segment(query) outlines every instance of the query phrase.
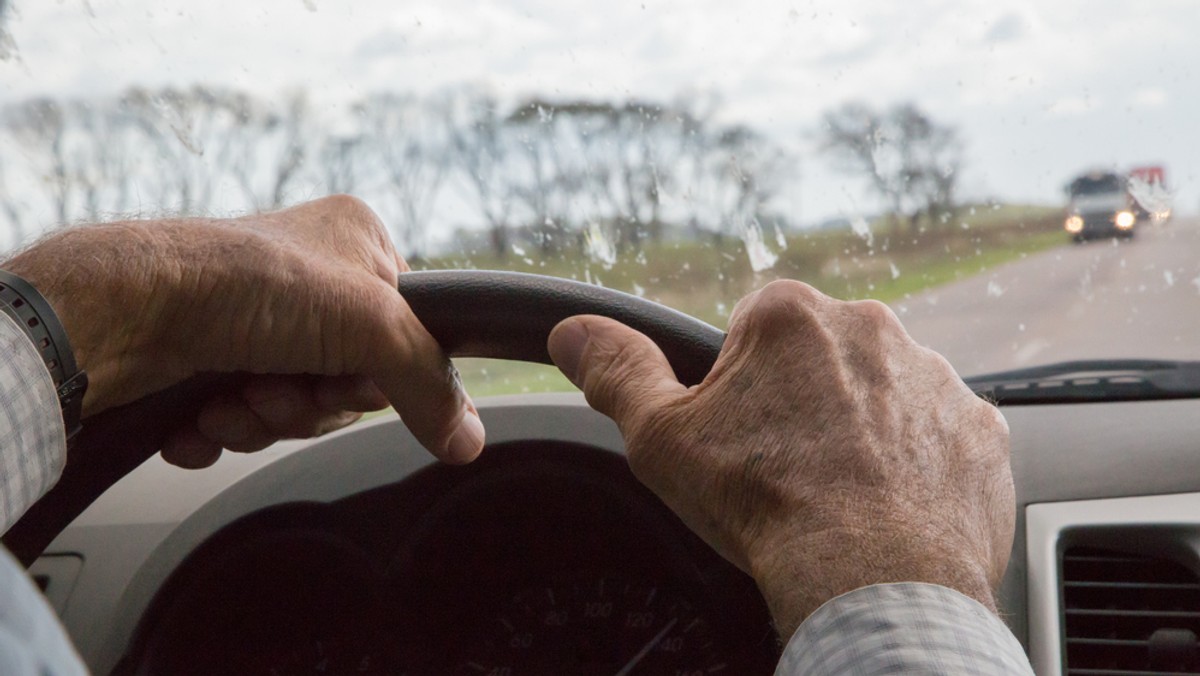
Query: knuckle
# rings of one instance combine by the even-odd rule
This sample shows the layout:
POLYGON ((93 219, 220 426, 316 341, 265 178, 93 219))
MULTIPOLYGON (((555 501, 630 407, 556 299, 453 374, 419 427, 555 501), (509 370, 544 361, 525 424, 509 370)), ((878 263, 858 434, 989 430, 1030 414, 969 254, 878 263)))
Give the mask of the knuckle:
POLYGON ((894 331, 904 331, 898 318, 889 306, 877 300, 869 299, 854 302, 849 304, 850 308, 867 322, 878 329, 894 331))
POLYGON ((316 200, 318 205, 341 216, 356 220, 378 221, 378 218, 372 209, 361 199, 351 195, 343 194, 334 194, 316 200))
POLYGON ((776 280, 764 287, 748 301, 748 306, 744 311, 748 320, 753 323, 765 323, 772 324, 783 321, 792 321, 802 317, 824 301, 825 297, 812 287, 804 283, 792 280, 776 280))

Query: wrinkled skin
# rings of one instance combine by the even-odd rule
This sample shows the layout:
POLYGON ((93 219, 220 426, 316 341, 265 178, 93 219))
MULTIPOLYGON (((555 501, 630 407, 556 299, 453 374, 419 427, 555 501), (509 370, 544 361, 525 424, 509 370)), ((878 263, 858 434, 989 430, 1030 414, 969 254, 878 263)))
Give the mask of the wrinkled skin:
POLYGON ((632 471, 719 553, 757 579, 782 635, 787 636, 826 600, 868 584, 908 581, 935 583, 951 587, 995 609, 993 591, 1007 566, 1015 520, 1015 498, 1009 462, 1007 425, 996 408, 974 396, 941 356, 914 343, 887 306, 873 301, 840 303, 799 282, 779 281, 743 299, 732 314, 728 338, 714 369, 702 384, 688 389, 678 382, 661 351, 648 338, 610 319, 586 315, 564 321, 552 333, 548 347, 556 363, 585 393, 590 404, 620 425, 632 471))
POLYGON ((236 218, 135 221, 73 229, 53 235, 6 262, 4 268, 29 280, 47 297, 65 326, 81 368, 87 370, 91 384, 84 401, 84 417, 135 400, 203 372, 249 372, 256 375, 237 391, 225 392, 205 404, 196 421, 186 421, 162 450, 165 459, 188 468, 214 463, 223 448, 255 452, 281 438, 310 437, 347 425, 365 412, 393 405, 421 443, 442 460, 467 463, 481 451, 485 431, 446 356, 396 292, 397 275, 408 269, 373 212, 358 199, 336 195, 277 212, 236 218))

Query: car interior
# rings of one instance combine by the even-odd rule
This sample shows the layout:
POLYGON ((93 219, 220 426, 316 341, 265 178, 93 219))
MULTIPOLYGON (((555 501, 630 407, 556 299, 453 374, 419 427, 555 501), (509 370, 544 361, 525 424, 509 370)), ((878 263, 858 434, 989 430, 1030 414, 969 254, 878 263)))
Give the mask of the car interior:
POLYGON ((773 673, 784 646, 754 581, 708 547, 630 473, 619 430, 549 365, 546 338, 559 321, 582 312, 614 317, 653 338, 685 385, 701 383, 719 354, 737 300, 777 279, 798 279, 839 300, 877 299, 890 306, 916 343, 941 353, 976 394, 1000 407, 1010 429, 1017 520, 1011 558, 997 597, 1000 613, 1040 676, 1200 675, 1200 181, 1200 90, 1195 86, 1200 5, 1192 0, 1147 3, 813 0, 568 3, 546 0, 354 1, 0 0, 0 246, 12 251, 61 226, 164 216, 220 218, 271 212, 327 195, 350 194, 369 207, 412 272, 401 274, 398 291, 456 364, 488 432, 483 456, 465 467, 438 464, 390 411, 316 439, 283 441, 255 454, 228 453, 200 472, 170 466, 156 452, 210 394, 237 386, 246 375, 203 373, 158 394, 87 419, 58 484, 3 535, 3 544, 29 569, 92 673, 102 676, 217 674, 746 675, 773 673))
MULTIPOLYGON (((229 454, 203 473, 177 469, 152 456, 122 478, 72 470, 5 538, 12 551, 33 561, 30 567, 93 671, 112 674, 311 673, 471 674, 572 673, 660 673, 772 673, 782 645, 752 580, 712 552, 634 479, 623 459, 620 432, 576 393, 500 396, 478 402, 490 439, 481 459, 462 468, 437 464, 395 417, 382 417, 312 441, 287 441, 256 454, 229 454)), ((976 392, 1002 405, 1011 429, 1018 518, 1012 557, 999 597, 1004 618, 1025 647, 1038 674, 1186 673, 1194 667, 1200 600, 1200 456, 1194 449, 1195 393, 1154 383, 1103 364, 1084 363, 974 380, 976 392), (1108 388, 1104 401, 1088 400, 1097 387, 1108 388)), ((464 272, 408 273, 401 290, 451 355, 502 356, 545 362, 545 334, 562 317, 590 310, 618 318, 656 338, 684 382, 698 382, 720 348, 721 331, 643 299, 577 282, 519 274, 464 272)), ((86 447, 153 449, 154 442, 128 442, 128 416, 166 421, 187 411, 169 392, 106 414, 81 443, 86 447)))

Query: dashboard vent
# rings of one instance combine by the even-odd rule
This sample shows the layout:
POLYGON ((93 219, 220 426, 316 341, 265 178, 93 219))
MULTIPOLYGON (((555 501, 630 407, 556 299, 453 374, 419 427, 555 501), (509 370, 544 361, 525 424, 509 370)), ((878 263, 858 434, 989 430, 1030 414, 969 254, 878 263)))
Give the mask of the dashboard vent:
POLYGON ((1184 566, 1171 560, 1094 548, 1073 547, 1066 551, 1062 563, 1062 591, 1066 649, 1066 671, 1069 676, 1150 676, 1158 674, 1200 674, 1200 655, 1196 644, 1200 633, 1200 577, 1184 566))

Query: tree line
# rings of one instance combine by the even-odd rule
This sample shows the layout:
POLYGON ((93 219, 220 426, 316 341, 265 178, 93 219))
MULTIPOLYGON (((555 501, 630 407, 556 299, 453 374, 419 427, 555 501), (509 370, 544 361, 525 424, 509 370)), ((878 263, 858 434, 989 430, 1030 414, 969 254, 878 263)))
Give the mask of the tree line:
MULTIPOLYGON (((48 224, 165 212, 188 215, 271 209, 323 194, 346 192, 361 196, 380 212, 407 255, 424 254, 432 224, 481 228, 497 256, 528 244, 550 253, 581 245, 589 234, 604 232, 618 250, 637 247, 670 229, 695 236, 735 237, 762 221, 783 222, 775 201, 797 175, 796 152, 751 126, 723 121, 713 97, 683 96, 667 101, 532 98, 506 106, 486 92, 464 87, 426 97, 380 92, 336 109, 317 105, 302 90, 269 99, 234 89, 197 86, 189 88, 130 89, 116 97, 84 100, 29 99, 0 109, 0 212, 17 242, 48 224)), ((862 175, 894 214, 935 214, 952 208, 962 149, 953 128, 939 125, 911 104, 880 113, 858 103, 827 112, 818 144, 844 170, 862 175)))

